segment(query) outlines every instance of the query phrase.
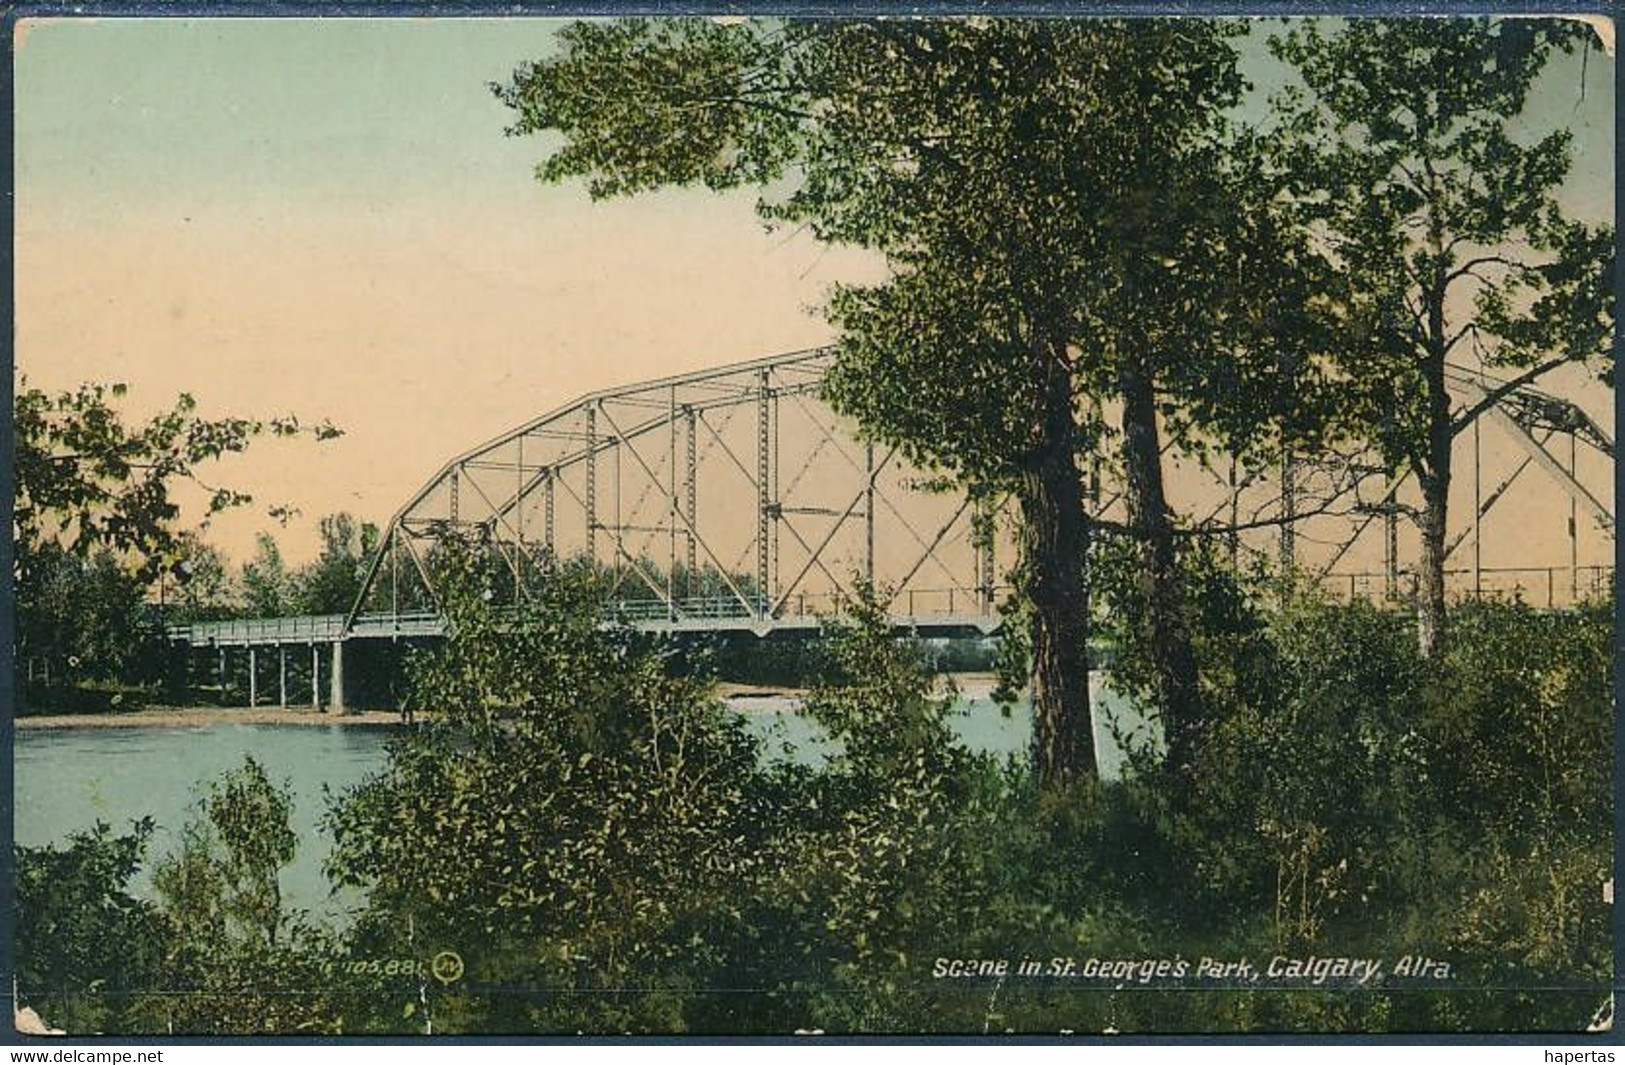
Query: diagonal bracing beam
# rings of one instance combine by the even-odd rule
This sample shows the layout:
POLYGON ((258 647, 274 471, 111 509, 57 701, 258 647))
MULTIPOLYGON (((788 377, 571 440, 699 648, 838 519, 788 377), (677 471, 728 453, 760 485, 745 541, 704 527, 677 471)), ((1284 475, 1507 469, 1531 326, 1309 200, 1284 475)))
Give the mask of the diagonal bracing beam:
MULTIPOLYGON (((1492 406, 1485 413, 1521 448, 1574 500, 1589 511, 1601 527, 1611 534, 1614 530, 1614 515, 1594 495, 1575 479, 1557 459, 1518 422, 1498 406, 1492 406)), ((1483 389, 1475 385, 1481 396, 1483 389)))
MULTIPOLYGON (((679 509, 676 514, 683 522, 687 530, 717 569, 720 577, 745 609, 754 612, 757 607, 735 584, 726 569, 687 517, 679 509)), ((664 491, 658 487, 658 480, 638 452, 628 444, 627 450, 650 478, 656 482, 658 491, 664 491)), ((605 419, 614 427, 614 421, 606 414, 605 419)))

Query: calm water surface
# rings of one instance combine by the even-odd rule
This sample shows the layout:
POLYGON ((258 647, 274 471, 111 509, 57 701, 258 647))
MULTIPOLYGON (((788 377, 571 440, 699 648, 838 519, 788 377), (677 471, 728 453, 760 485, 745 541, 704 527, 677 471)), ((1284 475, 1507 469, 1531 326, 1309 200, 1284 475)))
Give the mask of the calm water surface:
MULTIPOLYGON (((282 887, 289 905, 339 920, 360 901, 353 893, 331 894, 320 868, 333 843, 321 826, 330 798, 364 781, 385 764, 388 727, 212 724, 192 727, 17 730, 15 757, 16 842, 27 847, 59 842, 101 820, 124 832, 133 819, 150 815, 157 824, 146 868, 134 886, 137 893, 150 894, 151 859, 174 848, 180 829, 193 813, 201 785, 253 755, 276 781, 290 781, 294 796, 294 826, 302 842, 294 862, 283 872, 282 887)), ((769 757, 813 763, 829 756, 830 742, 813 721, 795 712, 795 701, 782 697, 751 697, 730 702, 763 741, 769 757)), ((1031 737, 1031 707, 1018 706, 1007 717, 981 690, 964 697, 954 718, 954 728, 970 749, 1002 755, 1024 754, 1031 737)), ((1097 740, 1104 774, 1114 777, 1122 757, 1101 718, 1124 714, 1122 700, 1097 690, 1097 740)))

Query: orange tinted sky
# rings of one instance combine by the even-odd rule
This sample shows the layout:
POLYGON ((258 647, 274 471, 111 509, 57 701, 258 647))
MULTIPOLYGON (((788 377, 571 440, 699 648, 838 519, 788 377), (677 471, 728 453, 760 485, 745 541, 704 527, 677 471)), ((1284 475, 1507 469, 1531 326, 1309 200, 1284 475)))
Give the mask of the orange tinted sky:
MULTIPOLYGON (((316 518, 341 509, 380 523, 449 456, 590 389, 818 344, 831 336, 815 309, 831 282, 877 276, 867 256, 821 248, 802 234, 765 234, 752 212, 753 196, 680 191, 593 205, 578 187, 542 187, 530 174, 546 143, 503 137, 507 115, 485 86, 547 51, 556 23, 543 20, 144 20, 25 22, 17 55, 17 361, 31 383, 56 388, 94 379, 130 382, 132 411, 147 411, 191 390, 207 411, 329 418, 348 432, 333 444, 265 442, 210 476, 303 512, 279 537, 294 562, 314 552, 316 518)), ((1576 128, 1578 165, 1570 197, 1586 214, 1612 214, 1612 60, 1596 52, 1550 79, 1536 105, 1576 128)), ((269 523, 262 506, 218 519, 209 538, 240 558, 269 523)))
MULTIPOLYGON (((579 188, 542 187, 530 173, 544 146, 503 137, 506 113, 484 86, 545 49, 553 24, 534 22, 176 22, 156 21, 35 23, 18 53, 18 367, 34 384, 61 388, 86 379, 126 379, 133 387, 132 410, 155 408, 188 389, 211 411, 328 417, 348 432, 335 443, 265 442, 213 474, 270 502, 293 503, 303 517, 280 535, 294 560, 313 552, 315 518, 342 508, 380 523, 450 455, 589 389, 823 343, 830 330, 811 310, 835 277, 864 277, 865 260, 793 235, 763 235, 749 197, 682 192, 593 206, 579 188)), ((238 556, 269 523, 261 506, 217 519, 209 538, 238 556)))

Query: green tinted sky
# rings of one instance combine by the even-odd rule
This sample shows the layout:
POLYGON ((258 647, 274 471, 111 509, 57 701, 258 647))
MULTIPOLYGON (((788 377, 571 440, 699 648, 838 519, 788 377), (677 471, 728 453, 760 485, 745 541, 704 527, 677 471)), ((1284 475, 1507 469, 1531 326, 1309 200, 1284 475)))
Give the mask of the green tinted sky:
MULTIPOLYGON (((547 20, 214 20, 107 19, 31 22, 17 56, 19 185, 92 198, 124 198, 134 189, 154 197, 213 187, 244 195, 305 190, 316 198, 433 192, 470 197, 509 194, 526 183, 540 145, 500 135, 508 116, 484 86, 507 77, 518 62, 548 54, 555 23, 547 20)), ((1530 109, 1534 120, 1570 122, 1582 164, 1612 154, 1611 60, 1594 50, 1583 67, 1578 57, 1558 60, 1530 109)), ((1589 165, 1576 170, 1576 190, 1593 200, 1609 182, 1611 167, 1589 165)), ((1262 83, 1274 82, 1268 62, 1249 64, 1262 83)))
POLYGON ((158 197, 213 187, 282 197, 293 188, 319 195, 374 199, 381 193, 434 192, 479 195, 524 184, 538 146, 502 137, 506 114, 484 85, 507 76, 518 62, 547 53, 554 24, 535 21, 330 20, 113 20, 32 23, 17 54, 19 181, 77 195, 121 198, 133 189, 158 197))

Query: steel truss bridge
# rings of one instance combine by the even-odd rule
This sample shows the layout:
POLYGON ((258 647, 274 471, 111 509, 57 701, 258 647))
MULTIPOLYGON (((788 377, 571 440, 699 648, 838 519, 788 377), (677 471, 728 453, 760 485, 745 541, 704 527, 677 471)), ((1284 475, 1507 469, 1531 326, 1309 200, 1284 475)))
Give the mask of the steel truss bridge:
MULTIPOLYGON (((392 517, 349 615, 204 623, 171 629, 171 638, 197 648, 224 648, 249 648, 251 702, 255 681, 254 649, 275 650, 286 674, 285 647, 310 645, 313 701, 320 702, 318 645, 332 645, 332 690, 343 690, 341 649, 346 641, 425 638, 444 634, 435 554, 452 539, 477 548, 486 565, 484 594, 499 606, 519 603, 563 559, 597 569, 616 615, 654 632, 772 632, 814 628, 866 583, 883 593, 896 626, 928 635, 993 633, 1000 625, 1001 567, 1014 559, 1015 509, 1011 499, 983 501, 906 462, 897 449, 864 439, 820 399, 820 383, 834 356, 830 349, 813 349, 596 392, 542 415, 451 459, 392 517)), ((1575 601, 1607 581, 1605 568, 1579 565, 1580 511, 1611 540, 1613 440, 1585 411, 1570 401, 1463 366, 1448 375, 1460 409, 1487 402, 1485 451, 1477 426, 1458 437, 1457 480, 1472 496, 1452 501, 1451 553, 1469 544, 1471 563, 1451 570, 1454 592, 1517 592, 1551 607, 1575 601), (1483 528, 1493 507, 1527 487, 1533 469, 1547 494, 1537 508, 1567 510, 1568 564, 1515 570, 1482 565, 1483 528)), ((1409 566, 1398 529, 1410 486, 1359 453, 1298 459, 1269 468, 1245 469, 1232 459, 1201 464, 1169 459, 1169 498, 1193 502, 1183 524, 1222 536, 1235 557, 1262 555, 1300 568, 1341 594, 1403 600, 1409 566)), ((1096 513, 1121 518, 1122 502, 1097 461, 1089 473, 1096 513)))

